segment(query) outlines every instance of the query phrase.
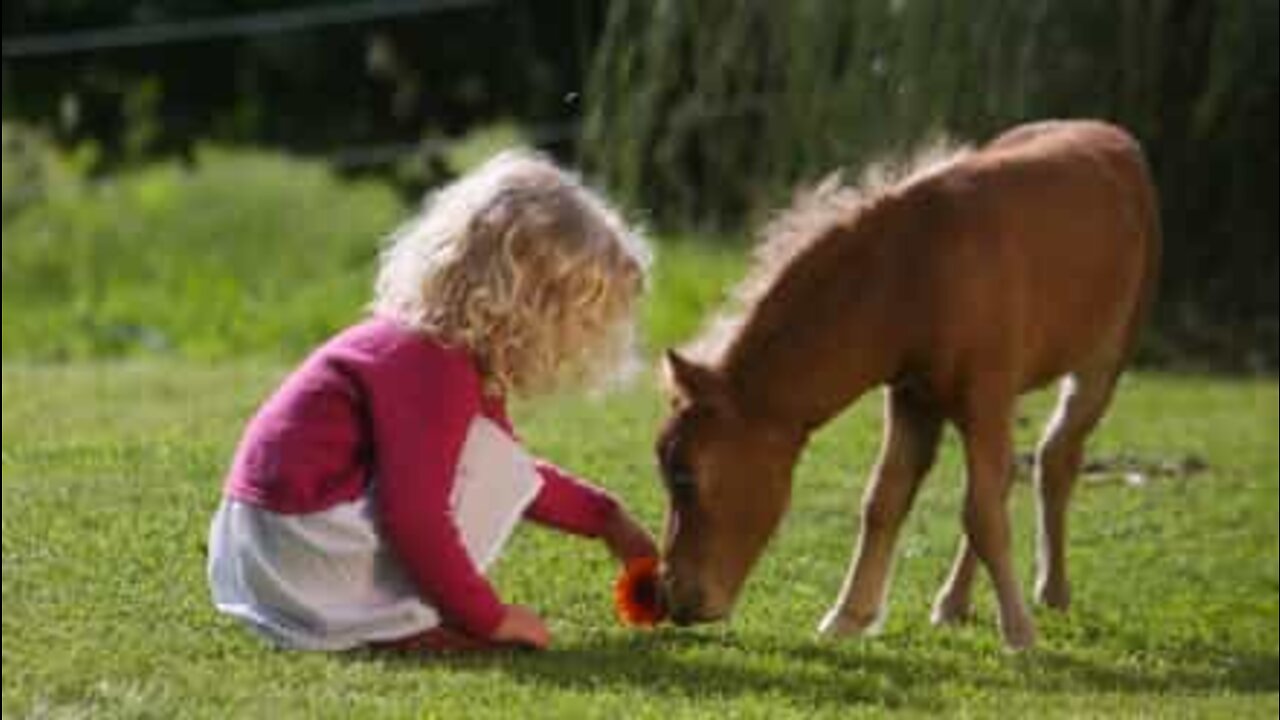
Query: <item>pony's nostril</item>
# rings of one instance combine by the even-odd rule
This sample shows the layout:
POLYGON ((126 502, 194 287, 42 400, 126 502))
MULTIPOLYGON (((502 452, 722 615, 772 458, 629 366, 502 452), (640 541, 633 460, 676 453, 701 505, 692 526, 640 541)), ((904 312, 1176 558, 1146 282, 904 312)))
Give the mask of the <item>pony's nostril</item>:
POLYGON ((673 622, 679 625, 687 625, 698 621, 702 612, 702 594, 696 585, 681 582, 679 578, 670 574, 664 574, 659 585, 659 600, 673 622))
POLYGON ((669 608, 672 604, 672 599, 675 593, 673 588, 674 582, 670 575, 665 573, 661 575, 657 584, 657 592, 659 600, 662 604, 669 608))

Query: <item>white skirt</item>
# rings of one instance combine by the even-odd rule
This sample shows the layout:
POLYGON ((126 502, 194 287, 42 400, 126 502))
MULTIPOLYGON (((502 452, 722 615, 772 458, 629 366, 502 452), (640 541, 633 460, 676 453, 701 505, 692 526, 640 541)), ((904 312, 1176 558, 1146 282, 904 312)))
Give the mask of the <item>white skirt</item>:
MULTIPOLYGON (((378 533, 374 516, 375 481, 364 497, 320 512, 300 515, 279 514, 225 497, 214 518, 210 530, 208 576, 216 609, 238 619, 281 648, 336 651, 409 636, 434 628, 441 622, 436 609, 425 603, 378 533)), ((471 425, 461 453, 451 502, 453 515, 472 560, 483 570, 490 566, 542 485, 532 458, 496 424, 479 416, 471 425)))

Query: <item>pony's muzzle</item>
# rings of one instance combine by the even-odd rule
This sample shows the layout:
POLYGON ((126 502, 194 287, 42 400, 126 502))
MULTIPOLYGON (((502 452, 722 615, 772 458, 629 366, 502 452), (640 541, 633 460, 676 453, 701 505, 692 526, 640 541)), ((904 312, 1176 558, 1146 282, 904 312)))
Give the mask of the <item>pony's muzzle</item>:
POLYGON ((706 611, 703 592, 697 584, 682 581, 679 577, 669 572, 664 572, 660 584, 661 601, 670 619, 674 624, 682 626, 711 621, 718 619, 706 611))

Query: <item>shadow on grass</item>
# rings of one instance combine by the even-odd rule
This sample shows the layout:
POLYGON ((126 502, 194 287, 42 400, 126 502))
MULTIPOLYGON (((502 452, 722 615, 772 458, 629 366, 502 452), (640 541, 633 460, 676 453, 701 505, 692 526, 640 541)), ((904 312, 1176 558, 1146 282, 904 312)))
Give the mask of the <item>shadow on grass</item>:
POLYGON ((872 657, 852 672, 821 662, 798 662, 789 649, 773 644, 758 647, 730 636, 679 630, 621 636, 608 633, 544 653, 508 652, 491 654, 420 657, 409 655, 357 655, 353 657, 382 663, 391 668, 420 671, 424 665, 440 664, 455 669, 497 670, 513 681, 574 691, 612 690, 639 690, 695 702, 712 702, 749 695, 780 698, 802 707, 846 706, 860 704, 926 707, 940 705, 940 699, 915 669, 922 661, 912 658, 872 657))
POLYGON ((1103 613, 1074 610, 1070 620, 1055 617, 1051 622, 1076 636, 1065 650, 1050 643, 1028 655, 1017 668, 1030 687, 1067 691, 1074 687, 1088 687, 1110 692, 1200 692, 1275 693, 1280 690, 1280 652, 1273 648, 1245 647, 1233 643, 1227 636, 1213 637, 1195 634, 1194 629, 1182 630, 1167 627, 1161 632, 1150 632, 1128 626, 1122 619, 1103 613))
POLYGON ((1158 655, 1142 654, 1132 662, 1121 663, 1100 661, 1080 655, 1050 650, 1040 650, 1028 656, 1018 667, 1019 687, 1040 692, 1073 692, 1083 689, 1095 692, 1126 693, 1205 694, 1227 691, 1244 694, 1276 693, 1280 686, 1277 679, 1280 657, 1275 654, 1248 654, 1229 656, 1215 654, 1180 657, 1181 653, 1158 655))
POLYGON ((1229 648, 1188 646, 1175 649, 1117 648, 1114 643, 1060 650, 1051 646, 1009 657, 986 641, 958 635, 942 642, 911 642, 907 636, 869 641, 822 642, 806 636, 790 640, 774 638, 740 638, 731 634, 702 631, 661 631, 626 635, 606 633, 573 642, 548 653, 502 653, 490 655, 423 657, 369 655, 364 658, 409 671, 420 672, 424 663, 440 663, 455 669, 495 670, 514 681, 574 691, 637 690, 702 702, 747 696, 778 697, 799 707, 820 708, 859 705, 939 709, 958 684, 982 691, 1059 694, 1111 693, 1146 694, 1274 693, 1278 690, 1276 653, 1233 653, 1229 648))

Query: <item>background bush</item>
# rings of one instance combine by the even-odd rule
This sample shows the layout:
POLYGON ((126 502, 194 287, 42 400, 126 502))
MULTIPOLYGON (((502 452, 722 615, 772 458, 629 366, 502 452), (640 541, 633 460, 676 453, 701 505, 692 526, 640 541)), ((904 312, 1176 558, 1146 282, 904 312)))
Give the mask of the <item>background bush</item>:
POLYGON ((1148 349, 1164 362, 1177 355, 1256 369, 1277 367, 1277 173, 1280 6, 1271 0, 1028 1, 908 2, 904 0, 803 0, 787 3, 714 0, 703 2, 615 0, 605 28, 591 82, 583 153, 625 200, 650 212, 661 227, 705 227, 744 234, 799 183, 906 148, 940 132, 980 141, 1018 122, 1046 117, 1087 116, 1113 120, 1130 129, 1146 146, 1161 193, 1167 245, 1162 301, 1157 314, 1162 337, 1148 349))
MULTIPOLYGON (((801 183, 901 151, 939 132, 978 142, 1021 120, 1085 115, 1113 120, 1135 132, 1149 154, 1162 195, 1167 251, 1155 333, 1147 333, 1143 359, 1154 364, 1274 372, 1280 362, 1277 189, 1280 112, 1280 5, 1273 0, 807 0, 777 4, 742 0, 570 0, 552 4, 494 3, 396 5, 393 14, 296 29, 40 53, 18 52, 34 38, 84 40, 77 30, 148 34, 168 22, 199 29, 222 19, 316 12, 311 0, 140 2, 58 0, 4 4, 5 233, 28 249, 6 252, 6 280, 52 296, 26 299, 6 287, 7 308, 36 316, 6 322, 6 356, 72 357, 152 347, 208 356, 235 348, 292 347, 319 306, 354 307, 363 302, 376 241, 422 193, 494 148, 515 142, 537 143, 568 163, 581 159, 610 196, 621 199, 664 236, 698 239, 674 244, 670 251, 700 258, 704 278, 728 275, 755 227, 801 183), (168 317, 189 304, 172 286, 153 308, 127 298, 150 291, 111 286, 110 277, 143 277, 138 270, 80 269, 73 287, 58 288, 52 278, 15 279, 17 264, 66 266, 72 258, 129 263, 130 254, 86 249, 97 238, 177 230, 179 237, 217 236, 230 221, 265 229, 285 222, 269 208, 316 202, 314 229, 295 219, 288 229, 349 249, 323 254, 334 274, 305 276, 317 265, 282 261, 247 277, 226 273, 180 283, 202 296, 243 289, 252 300, 220 299, 205 340, 195 341, 194 322, 168 317), (141 195, 181 196, 240 162, 262 163, 245 169, 247 187, 231 187, 220 210, 200 201, 173 227, 141 195), (347 184, 320 165, 297 165, 309 188, 290 188, 295 161, 257 152, 208 149, 251 146, 300 154, 350 177, 378 177, 379 184, 347 184), (267 303, 286 321, 257 338, 228 318, 267 303), (22 151, 7 127, 15 121, 42 128, 62 149, 22 151), (70 238, 71 247, 31 250, 40 234, 70 238), (383 183, 396 187, 399 198, 326 200, 339 194, 385 195, 383 183), (72 309, 44 317, 55 296, 72 309), (320 300, 291 298, 321 285, 320 300)), ((265 232, 252 234, 260 255, 287 258, 298 245, 265 232)), ((687 297, 719 296, 720 283, 698 291, 690 274, 687 297)), ((201 241, 190 255, 204 263, 213 246, 201 241)), ((651 325, 665 315, 649 306, 651 325)), ((182 274, 151 269, 145 277, 182 274)))
MULTIPOLYGON (((6 125, 4 158, 3 349, 4 359, 47 360, 151 354, 208 359, 266 354, 294 359, 333 332, 360 317, 369 299, 380 240, 416 209, 402 202, 388 183, 340 179, 323 164, 260 151, 201 147, 190 163, 158 162, 92 180, 82 169, 89 163, 53 150, 36 132, 6 125)), ((644 336, 651 349, 688 337, 742 267, 740 247, 685 238, 660 242, 650 295, 641 311, 644 336)), ((458 147, 458 172, 470 161, 484 160, 489 134, 479 133, 476 153, 458 147)))
POLYGON ((375 183, 339 181, 319 164, 248 151, 231 152, 210 147, 197 151, 194 164, 160 163, 98 181, 67 182, 5 220, 3 249, 4 357, 67 358, 125 354, 147 349, 198 357, 215 357, 249 351, 296 350, 339 322, 356 316, 365 300, 377 241, 404 212, 393 191, 375 183))
POLYGON ((6 46, 3 90, 5 119, 37 124, 55 131, 65 143, 92 140, 101 146, 101 162, 110 168, 162 155, 189 155, 200 142, 264 145, 326 158, 358 170, 386 170, 386 147, 461 136, 475 125, 507 117, 522 123, 555 126, 575 120, 579 106, 565 97, 578 91, 604 16, 602 0, 562 0, 551 3, 496 2, 437 3, 313 0, 11 0, 2 4, 6 46), (152 28, 175 22, 197 31, 228 17, 260 17, 280 13, 307 16, 380 5, 400 8, 384 16, 316 26, 298 32, 246 33, 181 42, 33 55, 10 55, 10 38, 52 35, 74 39, 76 31, 127 28, 152 28))

